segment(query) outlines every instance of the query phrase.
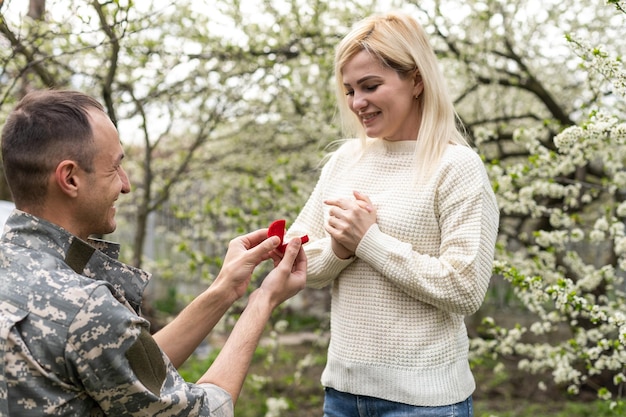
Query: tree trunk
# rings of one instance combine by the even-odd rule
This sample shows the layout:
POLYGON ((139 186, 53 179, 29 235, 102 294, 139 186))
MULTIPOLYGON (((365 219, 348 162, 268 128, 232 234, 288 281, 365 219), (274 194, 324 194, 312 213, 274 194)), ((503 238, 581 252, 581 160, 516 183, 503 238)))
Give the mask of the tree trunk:
POLYGON ((45 0, 29 0, 29 10, 27 15, 34 20, 42 20, 43 16, 45 12, 45 0))

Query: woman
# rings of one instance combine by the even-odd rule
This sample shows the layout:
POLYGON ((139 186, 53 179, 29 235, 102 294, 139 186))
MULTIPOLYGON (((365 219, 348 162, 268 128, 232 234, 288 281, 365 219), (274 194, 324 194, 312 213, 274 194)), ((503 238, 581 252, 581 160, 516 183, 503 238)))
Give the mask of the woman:
POLYGON ((351 136, 329 159, 310 198, 288 232, 290 236, 308 234, 311 240, 305 248, 308 259, 308 287, 320 288, 332 284, 331 337, 322 383, 325 387, 324 416, 472 416, 472 393, 476 386, 468 362, 468 338, 463 317, 475 312, 483 301, 491 274, 499 216, 495 198, 482 162, 457 129, 455 112, 433 51, 424 32, 415 20, 400 13, 371 17, 359 22, 337 47, 335 65, 338 101, 344 125, 351 136))

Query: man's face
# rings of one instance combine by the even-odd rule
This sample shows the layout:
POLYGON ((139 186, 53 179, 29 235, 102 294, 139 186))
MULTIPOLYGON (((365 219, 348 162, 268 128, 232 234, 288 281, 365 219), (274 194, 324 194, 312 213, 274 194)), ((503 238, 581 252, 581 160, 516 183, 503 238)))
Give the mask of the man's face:
POLYGON ((93 234, 107 234, 113 232, 116 227, 115 217, 116 209, 114 205, 120 194, 130 192, 130 183, 126 173, 121 166, 124 155, 116 128, 106 114, 98 110, 94 109, 89 112, 94 136, 95 154, 93 164, 93 172, 85 174, 85 188, 81 191, 79 216, 81 216, 82 233, 81 239, 93 234))

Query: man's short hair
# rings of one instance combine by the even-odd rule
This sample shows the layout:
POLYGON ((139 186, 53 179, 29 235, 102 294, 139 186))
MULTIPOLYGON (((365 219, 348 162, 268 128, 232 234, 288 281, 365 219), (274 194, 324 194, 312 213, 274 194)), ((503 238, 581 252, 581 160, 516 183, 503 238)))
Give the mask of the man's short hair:
POLYGON ((59 163, 64 160, 73 160, 84 170, 90 173, 93 169, 93 160, 95 152, 92 127, 88 112, 94 109, 104 112, 104 108, 97 100, 81 92, 66 90, 42 90, 28 93, 17 105, 9 115, 3 128, 1 145, 4 173, 17 208, 27 205, 38 206, 45 202, 49 177, 54 171, 59 163))

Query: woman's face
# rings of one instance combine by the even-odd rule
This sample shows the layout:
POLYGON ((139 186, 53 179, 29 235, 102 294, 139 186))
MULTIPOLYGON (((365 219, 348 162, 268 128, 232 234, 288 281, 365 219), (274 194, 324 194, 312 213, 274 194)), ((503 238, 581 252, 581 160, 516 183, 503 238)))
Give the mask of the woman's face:
POLYGON ((420 124, 420 101, 415 98, 423 92, 423 85, 420 78, 416 79, 412 77, 401 78, 395 70, 385 67, 375 58, 364 50, 357 54, 344 65, 341 73, 349 107, 356 114, 364 128, 368 137, 379 138, 396 141, 403 140, 416 140, 420 124))

